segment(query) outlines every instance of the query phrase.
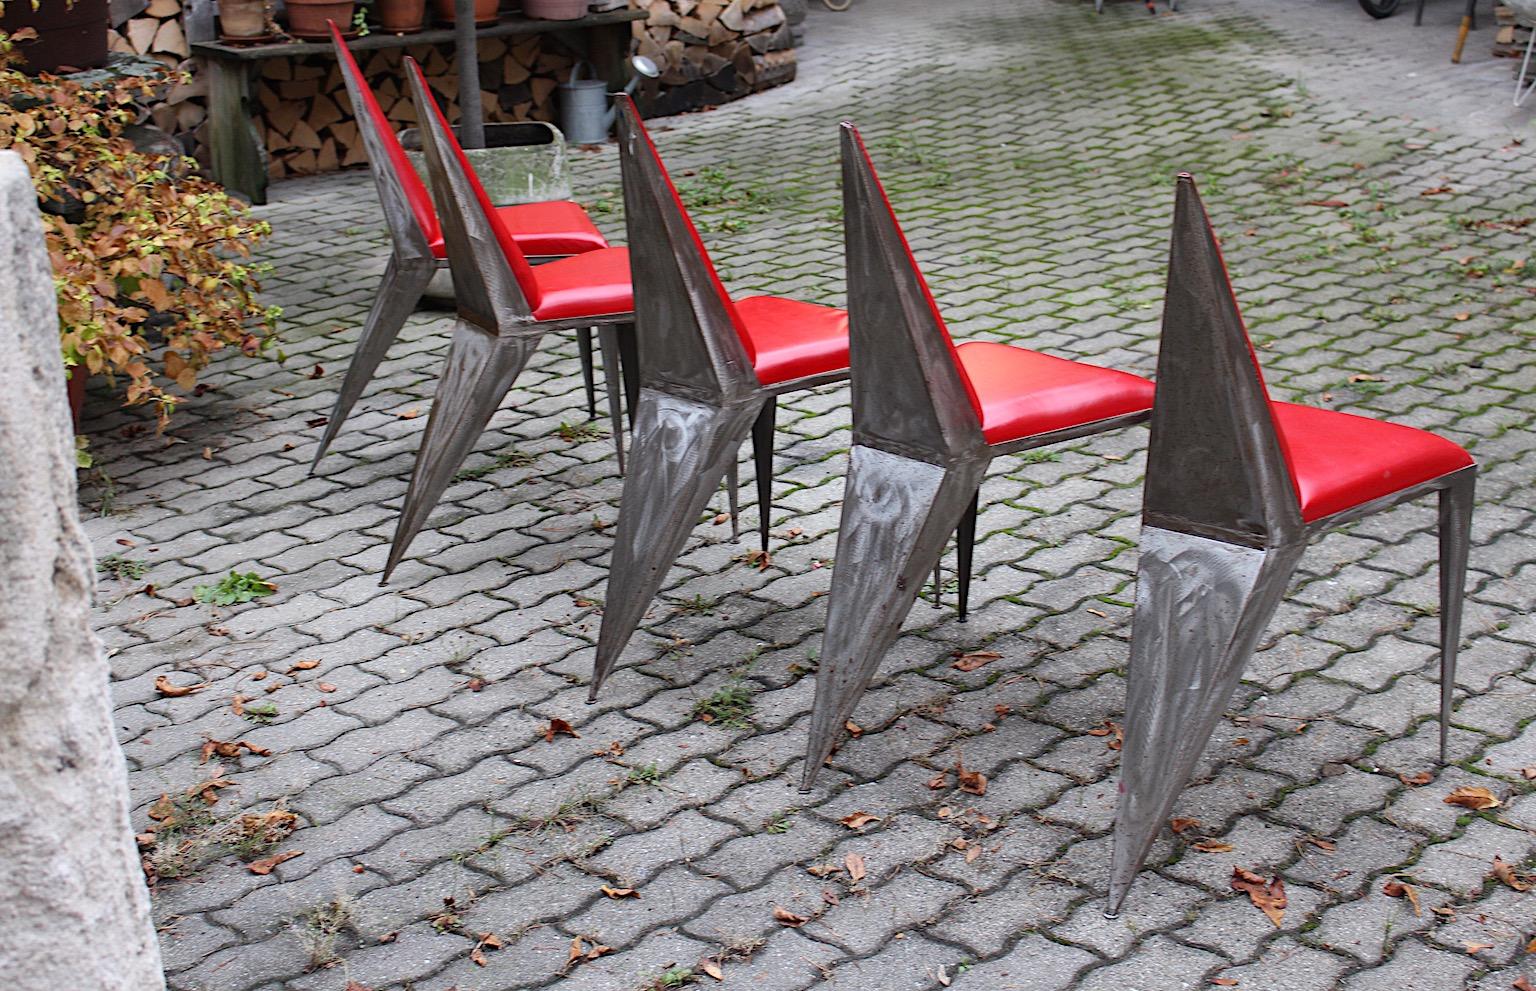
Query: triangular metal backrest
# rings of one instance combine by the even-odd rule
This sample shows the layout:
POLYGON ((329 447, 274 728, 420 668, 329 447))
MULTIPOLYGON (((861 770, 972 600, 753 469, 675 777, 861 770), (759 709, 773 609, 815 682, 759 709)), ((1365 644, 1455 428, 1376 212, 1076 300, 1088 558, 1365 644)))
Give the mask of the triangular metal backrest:
POLYGON ((1148 524, 1251 546, 1275 546, 1299 539, 1301 526, 1298 498, 1271 412, 1269 398, 1237 305, 1216 239, 1191 175, 1182 174, 1178 182, 1144 497, 1144 518, 1148 524))
POLYGON ((642 382, 686 397, 717 403, 747 396, 759 389, 747 338, 742 332, 734 306, 720 280, 629 95, 619 94, 616 99, 624 198, 642 382))
POLYGON ((439 234, 438 221, 428 190, 411 164, 334 21, 327 20, 359 134, 365 147, 385 218, 398 251, 413 257, 429 257, 429 245, 439 234))
POLYGON ((459 315, 490 332, 505 322, 532 322, 532 311, 538 304, 531 267, 501 222, 431 94, 418 62, 407 56, 405 62, 412 98, 415 103, 434 201, 441 224, 459 315))
POLYGON ((985 447, 973 390, 960 365, 947 330, 914 259, 856 128, 844 121, 841 136, 854 442, 939 464, 985 447))

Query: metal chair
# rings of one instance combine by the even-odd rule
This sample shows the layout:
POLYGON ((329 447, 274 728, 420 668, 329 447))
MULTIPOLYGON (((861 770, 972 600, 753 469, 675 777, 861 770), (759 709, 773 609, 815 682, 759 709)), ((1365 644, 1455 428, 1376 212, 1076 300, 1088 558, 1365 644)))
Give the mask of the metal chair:
MULTIPOLYGON (((383 575, 386 582, 457 470, 545 334, 599 325, 608 367, 615 368, 621 330, 633 322, 629 253, 626 248, 602 248, 532 267, 484 191, 430 93, 418 63, 406 57, 405 66, 422 133, 423 146, 459 308, 452 339, 383 575)), ((621 471, 623 450, 616 395, 609 393, 621 471)))
POLYGON ((842 166, 852 372, 853 436, 802 788, 810 788, 958 522, 962 609, 968 586, 978 489, 994 457, 1124 427, 1147 419, 1154 387, 1137 376, 998 343, 974 342, 955 345, 911 253, 855 126, 842 124, 842 166))
MULTIPOLYGON (((428 191, 410 161, 334 22, 328 22, 341 73, 370 165, 391 240, 391 255, 310 468, 314 473, 408 317, 415 310, 434 273, 448 264, 442 228, 428 191)), ((609 247, 580 204, 566 200, 501 206, 495 212, 525 255, 547 258, 568 256, 609 247)), ((584 379, 592 381, 591 329, 585 328, 580 337, 584 379)), ((594 412, 594 398, 589 388, 589 414, 594 412)), ((617 384, 609 382, 610 400, 617 384)))
POLYGON ((724 475, 733 474, 739 448, 750 431, 753 437, 761 515, 760 539, 767 544, 776 396, 841 380, 847 376, 847 317, 838 309, 765 295, 733 301, 724 289, 630 98, 618 95, 618 128, 626 215, 634 281, 640 388, 636 417, 632 425, 630 470, 625 479, 590 693, 594 700, 724 475))
POLYGON ((1144 496, 1143 517, 1108 913, 1115 915, 1214 729, 1310 538, 1430 492, 1439 492, 1441 651, 1440 747, 1444 759, 1459 636, 1476 467, 1466 450, 1431 433, 1353 415, 1270 400, 1193 178, 1179 176, 1144 496))

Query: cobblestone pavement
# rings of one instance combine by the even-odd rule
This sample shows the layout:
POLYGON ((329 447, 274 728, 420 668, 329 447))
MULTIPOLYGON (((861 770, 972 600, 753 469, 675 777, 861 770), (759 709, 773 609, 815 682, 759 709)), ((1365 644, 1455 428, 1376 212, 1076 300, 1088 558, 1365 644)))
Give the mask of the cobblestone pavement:
MULTIPOLYGON (((225 357, 165 438, 99 399, 89 424, 105 468, 82 493, 98 554, 152 565, 141 578, 103 576, 99 628, 109 650, 139 829, 156 801, 214 778, 217 805, 179 799, 180 832, 161 829, 155 911, 177 991, 556 988, 624 991, 716 982, 729 989, 1177 989, 1506 989, 1525 969, 1536 898, 1490 878, 1493 861, 1536 867, 1536 799, 1521 770, 1536 763, 1533 603, 1536 599, 1531 246, 1531 180, 1536 164, 1528 114, 1509 111, 1510 63, 1489 59, 1486 23, 1459 68, 1446 64, 1459 4, 1432 4, 1427 26, 1370 21, 1348 0, 1186 0, 1181 13, 1153 18, 1124 1, 1095 18, 1086 0, 862 0, 846 15, 813 12, 799 82, 719 110, 655 123, 659 147, 685 186, 729 286, 840 303, 842 288, 835 121, 859 121, 955 332, 1151 372, 1175 171, 1198 173, 1276 396, 1388 417, 1454 437, 1484 463, 1450 768, 1434 768, 1436 602, 1432 503, 1407 506, 1350 527, 1312 548, 1177 814, 1200 824, 1160 840, 1121 920, 1102 918, 1116 762, 1108 722, 1121 718, 1145 433, 1140 428, 997 464, 983 489, 974 619, 919 603, 816 794, 796 790, 829 579, 849 422, 840 388, 792 398, 782 410, 772 564, 759 571, 721 525, 703 523, 598 706, 583 705, 620 486, 607 439, 584 418, 573 340, 558 340, 524 377, 387 588, 377 582, 445 341, 442 314, 417 314, 318 476, 306 467, 380 267, 384 239, 369 179, 359 172, 275 186, 269 300, 286 308, 284 364, 225 357), (174 603, 235 568, 273 581, 275 595, 232 609, 174 603), (1278 927, 1227 884, 1235 865, 1284 880, 1289 902, 1278 927), (232 817, 285 807, 300 828, 272 846, 232 817), (928 783, 960 760, 991 780, 981 798, 928 783), (1504 802, 1481 812, 1443 803, 1453 787, 1482 785, 1504 802), (199 761, 209 737, 271 751, 199 761), (1002 656, 970 673, 954 668, 954 653, 984 649, 1002 656), (158 677, 209 687, 181 698, 157 693, 158 677), (868 875, 810 870, 861 855, 868 875), (1418 904, 1382 892, 1392 879, 1412 886, 1418 904), (262 875, 246 861, 300 852, 262 875), (581 735, 544 736, 557 718, 581 735)), ((579 194, 613 235, 622 233, 613 147, 575 157, 579 194)))

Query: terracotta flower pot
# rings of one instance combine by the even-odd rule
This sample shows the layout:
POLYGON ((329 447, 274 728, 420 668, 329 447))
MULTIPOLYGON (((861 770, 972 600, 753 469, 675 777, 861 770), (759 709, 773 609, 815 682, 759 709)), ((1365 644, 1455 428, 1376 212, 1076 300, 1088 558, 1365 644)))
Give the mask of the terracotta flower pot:
POLYGON ((375 0, 374 8, 383 31, 395 34, 407 34, 419 31, 425 26, 425 14, 426 0, 375 0))
POLYGON ((523 7, 525 16, 531 18, 565 20, 577 19, 585 16, 588 10, 588 0, 524 0, 523 7))
POLYGON ((220 0, 219 22, 220 30, 224 36, 232 38, 259 38, 266 34, 266 20, 269 0, 220 0))
MULTIPOLYGON (((495 23, 498 19, 499 0, 474 0, 474 18, 476 24, 488 24, 495 23)), ((434 0, 434 6, 437 19, 449 25, 455 22, 455 0, 434 0)))
POLYGON ((84 366, 74 366, 66 368, 66 391, 68 403, 71 413, 73 426, 78 430, 85 396, 88 373, 84 366))
POLYGON ((296 37, 323 40, 329 40, 327 20, 334 21, 344 32, 349 30, 353 20, 354 4, 352 0, 286 0, 288 32, 296 37))
POLYGON ((0 30, 10 34, 23 27, 33 27, 39 35, 35 40, 21 43, 16 48, 24 57, 23 70, 31 74, 66 72, 95 68, 105 64, 108 52, 108 0, 75 0, 73 6, 60 0, 45 0, 35 11, 27 0, 5 3, 0 19, 0 30))

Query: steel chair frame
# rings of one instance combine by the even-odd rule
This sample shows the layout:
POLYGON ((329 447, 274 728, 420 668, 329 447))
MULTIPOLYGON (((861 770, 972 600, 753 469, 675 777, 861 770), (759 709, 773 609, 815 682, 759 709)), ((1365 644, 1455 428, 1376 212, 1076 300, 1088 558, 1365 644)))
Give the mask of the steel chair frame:
MULTIPOLYGON (((366 81, 355 68, 344 40, 331 24, 340 71, 368 159, 391 243, 390 256, 363 326, 309 470, 315 472, 411 314, 415 312, 435 273, 450 267, 448 257, 436 258, 412 207, 402 179, 392 166, 391 144, 398 148, 398 138, 380 129, 374 111, 378 107, 366 81)), ((595 415, 595 398, 592 327, 578 328, 578 342, 589 415, 595 415)), ((610 412, 616 399, 617 379, 609 374, 607 384, 610 412)), ((538 261, 564 256, 537 256, 538 261)), ((620 424, 612 420, 616 436, 620 424)))
POLYGON ((1149 418, 1147 409, 999 443, 988 443, 948 331, 916 265, 856 128, 846 121, 841 126, 842 179, 851 341, 853 436, 802 785, 808 791, 911 608, 925 578, 935 569, 949 538, 959 524, 962 600, 969 582, 977 496, 988 467, 995 458, 1133 425, 1149 418))
POLYGON ((1340 526, 1436 491, 1439 495, 1441 649, 1440 752, 1444 761, 1451 714, 1477 465, 1466 467, 1305 523, 1293 477, 1215 238, 1191 176, 1179 176, 1147 470, 1112 865, 1106 915, 1115 916, 1215 728, 1309 541, 1340 526))
POLYGON ((723 478, 729 483, 734 517, 735 470, 740 446, 750 433, 754 441, 761 515, 760 537, 766 549, 771 495, 774 413, 778 396, 845 380, 847 369, 795 378, 765 386, 759 380, 732 315, 730 301, 645 132, 631 98, 619 94, 617 119, 625 206, 635 298, 635 321, 639 355, 639 394, 631 434, 630 470, 625 479, 589 696, 594 701, 723 478))
MULTIPOLYGON (((495 219, 482 204, 483 192, 469 170, 415 60, 405 59, 410 92, 417 108, 432 193, 444 234, 448 261, 454 276, 457 312, 450 345, 381 582, 387 581, 468 454, 546 333, 599 326, 608 368, 617 367, 624 329, 632 327, 633 312, 537 321, 498 236, 495 219)), ((622 472, 623 450, 616 395, 610 390, 610 405, 622 472)))

